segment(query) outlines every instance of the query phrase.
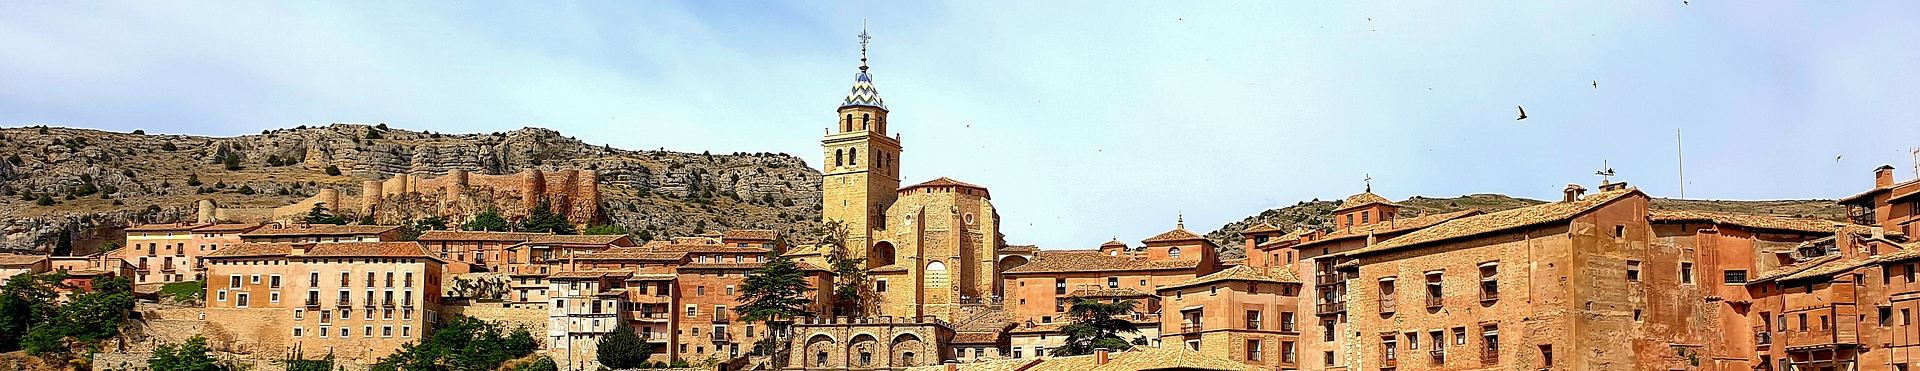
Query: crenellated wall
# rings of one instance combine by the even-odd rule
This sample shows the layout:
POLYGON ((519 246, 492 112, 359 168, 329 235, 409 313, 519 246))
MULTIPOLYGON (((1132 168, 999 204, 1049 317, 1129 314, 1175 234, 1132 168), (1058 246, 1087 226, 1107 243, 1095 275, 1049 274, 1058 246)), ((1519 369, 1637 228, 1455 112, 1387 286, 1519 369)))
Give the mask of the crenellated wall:
POLYGON ((539 170, 531 170, 509 175, 475 175, 462 170, 451 170, 445 177, 431 178, 403 173, 385 181, 364 181, 359 211, 363 215, 373 215, 376 221, 383 224, 399 223, 405 220, 438 214, 452 221, 463 221, 492 207, 509 219, 523 218, 542 201, 548 201, 555 212, 565 216, 576 225, 584 226, 594 223, 599 215, 599 179, 596 171, 568 169, 549 173, 539 170))

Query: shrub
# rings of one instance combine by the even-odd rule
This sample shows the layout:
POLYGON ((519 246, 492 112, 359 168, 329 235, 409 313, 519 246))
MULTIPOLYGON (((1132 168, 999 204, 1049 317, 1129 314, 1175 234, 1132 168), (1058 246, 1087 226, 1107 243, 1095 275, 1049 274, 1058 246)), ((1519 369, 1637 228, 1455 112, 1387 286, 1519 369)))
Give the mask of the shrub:
POLYGON ((337 166, 333 165, 328 165, 324 170, 327 175, 332 176, 338 176, 342 174, 341 170, 337 166))
POLYGON ((40 195, 35 202, 36 205, 41 206, 49 206, 54 204, 54 200, 50 196, 44 195, 40 195))

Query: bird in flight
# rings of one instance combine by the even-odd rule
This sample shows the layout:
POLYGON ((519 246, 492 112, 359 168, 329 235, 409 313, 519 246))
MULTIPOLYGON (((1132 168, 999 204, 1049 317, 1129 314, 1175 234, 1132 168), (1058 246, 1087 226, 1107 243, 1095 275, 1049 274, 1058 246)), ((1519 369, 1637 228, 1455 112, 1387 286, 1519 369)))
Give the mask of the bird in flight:
POLYGON ((1592 83, 1593 88, 1596 89, 1597 89, 1597 80, 1593 80, 1592 83))
POLYGON ((1528 117, 1523 107, 1519 106, 1516 106, 1519 112, 1519 115, 1516 121, 1523 120, 1527 119, 1528 117))
POLYGON ((1836 162, 1842 161, 1841 160, 1843 156, 1836 156, 1835 161, 1836 159, 1836 162))

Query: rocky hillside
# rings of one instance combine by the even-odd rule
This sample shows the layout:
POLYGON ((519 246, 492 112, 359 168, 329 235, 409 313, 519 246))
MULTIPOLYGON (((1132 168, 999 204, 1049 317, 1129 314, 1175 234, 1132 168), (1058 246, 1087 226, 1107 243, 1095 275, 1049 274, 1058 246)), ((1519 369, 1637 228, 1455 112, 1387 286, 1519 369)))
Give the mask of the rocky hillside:
POLYGON ((268 130, 259 134, 225 138, 182 135, 153 135, 51 127, 0 128, 0 235, 0 249, 53 249, 70 243, 83 253, 103 241, 118 239, 116 228, 137 222, 168 222, 192 216, 196 201, 210 198, 224 206, 265 207, 284 205, 308 197, 325 188, 337 188, 350 197, 360 194, 359 182, 406 172, 439 176, 455 168, 478 174, 511 174, 527 169, 589 169, 599 171, 606 219, 643 237, 657 238, 737 228, 760 228, 804 232, 817 224, 820 174, 798 157, 769 153, 706 154, 622 149, 591 145, 551 130, 531 128, 501 133, 448 134, 405 130, 377 125, 335 124, 326 126, 268 130))
MULTIPOLYGON (((1239 258, 1245 253, 1240 249, 1243 239, 1239 233, 1247 228, 1262 222, 1269 223, 1283 230, 1298 228, 1331 228, 1332 211, 1338 206, 1339 201, 1324 201, 1316 199, 1291 206, 1267 210, 1239 221, 1227 224, 1205 236, 1223 248, 1222 257, 1239 258)), ((1842 221, 1845 212, 1831 200, 1779 200, 1757 201, 1701 200, 1654 198, 1650 207, 1659 210, 1692 210, 1817 218, 1842 221)), ((1545 201, 1512 197, 1495 194, 1475 194, 1449 198, 1436 198, 1417 196, 1396 203, 1402 205, 1401 216, 1405 217, 1465 210, 1498 211, 1544 203, 1545 201)))

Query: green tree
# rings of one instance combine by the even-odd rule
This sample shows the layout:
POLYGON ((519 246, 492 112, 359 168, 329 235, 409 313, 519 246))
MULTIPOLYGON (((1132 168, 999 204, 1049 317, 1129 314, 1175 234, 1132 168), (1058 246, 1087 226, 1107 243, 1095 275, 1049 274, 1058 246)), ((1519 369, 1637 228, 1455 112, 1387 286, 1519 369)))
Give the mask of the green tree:
POLYGON ((645 342, 630 328, 621 323, 611 334, 603 337, 597 344, 596 358, 600 364, 606 367, 616 369, 624 369, 641 368, 647 366, 647 360, 655 351, 650 344, 645 342))
POLYGON ((197 187, 203 184, 196 174, 192 174, 190 173, 186 182, 187 186, 197 187))
POLYGON ((822 228, 820 244, 832 248, 826 256, 829 268, 833 274, 832 283, 832 291, 834 316, 864 316, 870 307, 869 302, 875 296, 868 278, 865 259, 849 257, 846 239, 847 229, 838 220, 825 222, 822 228))
POLYGON ((427 231, 440 230, 448 230, 446 218, 436 215, 425 218, 417 219, 411 219, 401 224, 401 239, 404 241, 412 241, 416 239, 427 231))
POLYGON ((43 194, 36 199, 35 204, 39 206, 50 206, 54 204, 54 200, 50 196, 43 194))
MULTIPOLYGON (((778 252, 771 252, 766 263, 745 275, 737 302, 742 303, 734 309, 743 322, 761 322, 771 335, 754 346, 764 349, 780 349, 775 344, 789 335, 789 326, 793 319, 813 316, 811 309, 815 301, 807 296, 814 289, 807 280, 806 273, 790 258, 778 252)), ((777 356, 773 359, 783 359, 777 356)))
POLYGON ((490 231, 501 232, 509 230, 509 223, 502 217, 497 209, 491 208, 477 214, 469 221, 461 226, 461 230, 472 231, 490 231))
POLYGON ((375 371, 480 371, 491 370, 509 360, 525 356, 537 349, 538 343, 524 327, 508 330, 499 323, 481 320, 463 316, 455 316, 428 337, 417 343, 406 343, 400 350, 380 359, 371 369, 375 371))
POLYGON ((603 225, 598 225, 590 226, 581 233, 585 235, 624 235, 629 234, 629 231, 625 228, 618 225, 608 224, 603 225))
POLYGON ((277 362, 282 364, 286 371, 331 371, 335 362, 335 355, 330 351, 322 358, 315 360, 305 359, 302 349, 297 344, 289 353, 289 354, 277 362))
POLYGON ((211 355, 204 337, 197 335, 180 344, 163 344, 157 347, 149 359, 149 368, 153 371, 213 371, 225 369, 211 355))
POLYGON ((1105 349, 1111 351, 1123 351, 1133 346, 1122 336, 1138 333, 1138 327, 1124 317, 1132 313, 1136 304, 1132 299, 1106 303, 1090 299, 1079 299, 1074 301, 1068 313, 1073 322, 1061 328, 1061 333, 1067 335, 1064 344, 1053 349, 1050 354, 1058 356, 1063 355, 1082 355, 1094 353, 1095 349, 1105 349))
POLYGON ((521 230, 532 232, 548 232, 569 235, 575 233, 573 226, 565 217, 554 212, 549 202, 542 200, 529 213, 528 217, 521 223, 521 230))
POLYGON ((541 356, 530 362, 525 363, 513 368, 513 371, 557 371, 558 367, 550 357, 541 356))
POLYGON ((348 223, 346 219, 330 211, 324 202, 315 203, 303 220, 309 224, 325 224, 344 225, 348 223))
POLYGON ((242 169, 240 156, 235 152, 228 152, 221 160, 225 170, 234 171, 242 169))
POLYGON ((8 351, 21 349, 22 338, 32 328, 48 321, 55 315, 57 307, 53 304, 58 295, 54 288, 64 276, 57 274, 19 274, 8 278, 0 289, 0 348, 8 351))

